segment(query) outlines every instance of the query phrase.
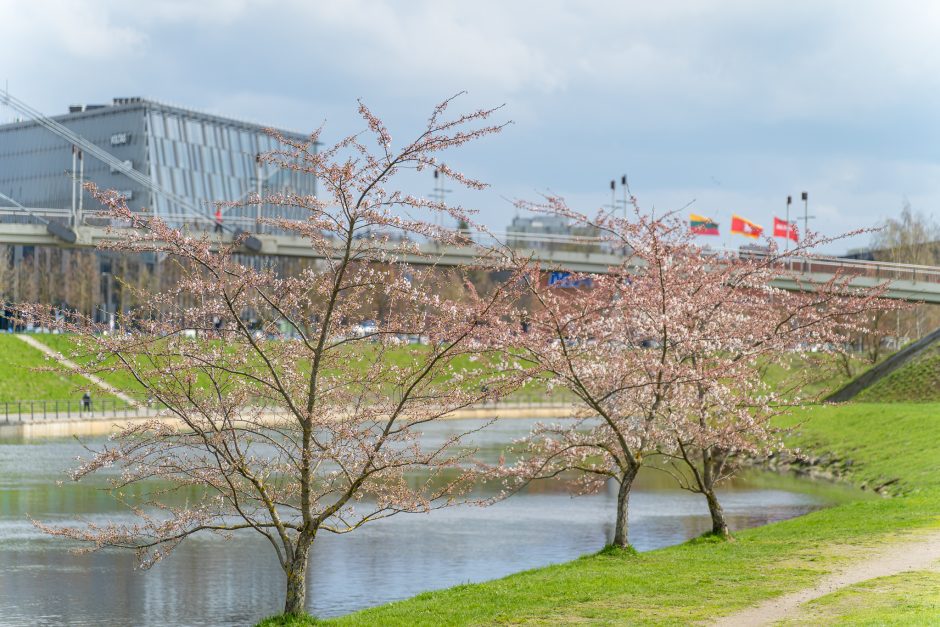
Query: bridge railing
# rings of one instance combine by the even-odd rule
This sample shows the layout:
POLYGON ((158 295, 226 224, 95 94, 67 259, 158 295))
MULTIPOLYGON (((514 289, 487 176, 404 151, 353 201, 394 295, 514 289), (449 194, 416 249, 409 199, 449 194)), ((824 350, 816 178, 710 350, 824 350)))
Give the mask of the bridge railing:
POLYGON ((871 261, 818 256, 814 257, 784 258, 782 262, 788 269, 809 275, 816 274, 831 275, 837 273, 841 273, 846 276, 869 278, 882 281, 908 281, 913 283, 922 282, 940 284, 940 267, 877 261, 871 261))
MULTIPOLYGON (((467 234, 467 239, 478 244, 491 245, 506 243, 519 247, 531 247, 563 250, 567 249, 579 251, 603 252, 608 246, 602 238, 576 235, 511 232, 496 232, 484 233, 474 232, 467 234)), ((71 221, 72 213, 69 208, 31 208, 28 213, 17 207, 0 206, 0 223, 38 224, 40 218, 66 224, 71 221)), ((222 220, 223 226, 257 234, 285 234, 282 230, 258 221, 257 216, 236 215, 225 213, 222 220)), ((187 219, 181 216, 168 216, 168 222, 194 233, 212 232, 215 227, 213 222, 202 219, 187 219)), ((103 215, 101 211, 85 209, 82 214, 82 226, 113 226, 119 228, 126 225, 103 215)), ((274 218, 270 211, 264 211, 261 218, 274 218)))
POLYGON ((44 224, 41 220, 47 220, 66 224, 70 221, 71 211, 63 209, 36 209, 32 210, 28 213, 16 207, 1 206, 0 209, 0 223, 11 224, 44 224))

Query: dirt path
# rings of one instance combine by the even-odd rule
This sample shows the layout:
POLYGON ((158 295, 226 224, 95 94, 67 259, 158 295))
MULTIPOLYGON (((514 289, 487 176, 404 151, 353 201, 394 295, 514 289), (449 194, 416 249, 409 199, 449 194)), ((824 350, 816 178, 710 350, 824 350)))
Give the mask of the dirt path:
POLYGON ((792 616, 797 613, 801 604, 843 588, 874 578, 888 576, 907 571, 928 569, 940 559, 940 532, 933 531, 914 540, 878 547, 867 559, 849 564, 838 571, 827 576, 815 586, 769 600, 755 607, 724 617, 713 623, 717 627, 730 627, 768 625, 792 616))
POLYGON ((24 334, 17 334, 14 336, 21 340, 52 358, 62 365, 77 372, 83 377, 101 389, 117 397, 132 406, 138 406, 137 401, 95 375, 80 372, 79 366, 48 346, 28 335, 24 334))

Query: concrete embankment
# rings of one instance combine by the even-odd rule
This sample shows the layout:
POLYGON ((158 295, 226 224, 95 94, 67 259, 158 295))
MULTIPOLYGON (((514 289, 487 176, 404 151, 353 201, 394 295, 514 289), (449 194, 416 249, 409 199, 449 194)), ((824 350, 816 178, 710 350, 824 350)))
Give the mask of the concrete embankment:
MULTIPOLYGON (((19 438, 34 438, 108 435, 133 424, 139 424, 148 420, 157 419, 167 424, 178 425, 183 423, 177 418, 144 409, 132 409, 125 413, 119 412, 115 415, 94 415, 72 419, 41 418, 37 417, 33 420, 0 424, 0 437, 19 438)), ((574 416, 577 407, 569 403, 520 403, 506 402, 489 405, 467 408, 450 413, 444 418, 448 420, 469 419, 559 419, 574 416)), ((284 414, 271 413, 262 416, 262 420, 268 421, 272 424, 285 419, 284 414)))

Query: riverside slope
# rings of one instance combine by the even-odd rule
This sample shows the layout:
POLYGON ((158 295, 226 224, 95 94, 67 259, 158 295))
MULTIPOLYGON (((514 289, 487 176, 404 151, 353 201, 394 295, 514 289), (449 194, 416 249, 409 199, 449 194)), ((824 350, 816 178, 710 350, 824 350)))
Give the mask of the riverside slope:
MULTIPOLYGON (((815 454, 829 453, 853 461, 848 480, 858 485, 891 485, 893 498, 864 498, 794 519, 736 533, 737 541, 729 543, 703 537, 678 546, 639 554, 607 550, 570 562, 513 575, 504 579, 425 593, 404 601, 373 608, 317 624, 346 625, 472 625, 501 623, 558 624, 562 623, 679 625, 711 623, 797 592, 812 599, 825 585, 857 567, 865 571, 873 558, 940 532, 940 470, 936 463, 940 449, 940 404, 861 403, 836 406, 815 406, 785 418, 781 425, 793 427, 792 444, 815 454)), ((876 624, 940 623, 940 604, 876 604, 878 594, 854 596, 850 610, 838 605, 826 618, 826 624, 837 623, 851 611, 862 610, 876 624)), ((936 591, 928 585, 934 578, 922 569, 906 577, 875 580, 884 588, 906 581, 904 593, 930 598, 936 591)), ((806 611, 805 604, 787 612, 794 619, 806 611)), ((815 603, 840 595, 821 596, 815 603)))

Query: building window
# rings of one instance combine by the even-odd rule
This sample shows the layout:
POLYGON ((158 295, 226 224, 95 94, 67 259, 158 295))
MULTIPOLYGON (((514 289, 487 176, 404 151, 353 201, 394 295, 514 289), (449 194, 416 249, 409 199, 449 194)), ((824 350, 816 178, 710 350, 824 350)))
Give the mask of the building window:
POLYGON ((179 125, 179 119, 174 116, 166 116, 165 118, 167 129, 167 137, 177 141, 181 139, 181 133, 179 125))
POLYGON ((156 137, 162 138, 166 136, 163 116, 157 113, 152 113, 150 117, 150 125, 152 134, 156 137))
POLYGON ((202 124, 196 120, 186 120, 187 139, 190 143, 197 144, 203 144, 204 142, 202 124))
POLYGON ((176 146, 179 163, 179 167, 187 170, 190 168, 189 153, 189 147, 185 144, 179 142, 176 146))

